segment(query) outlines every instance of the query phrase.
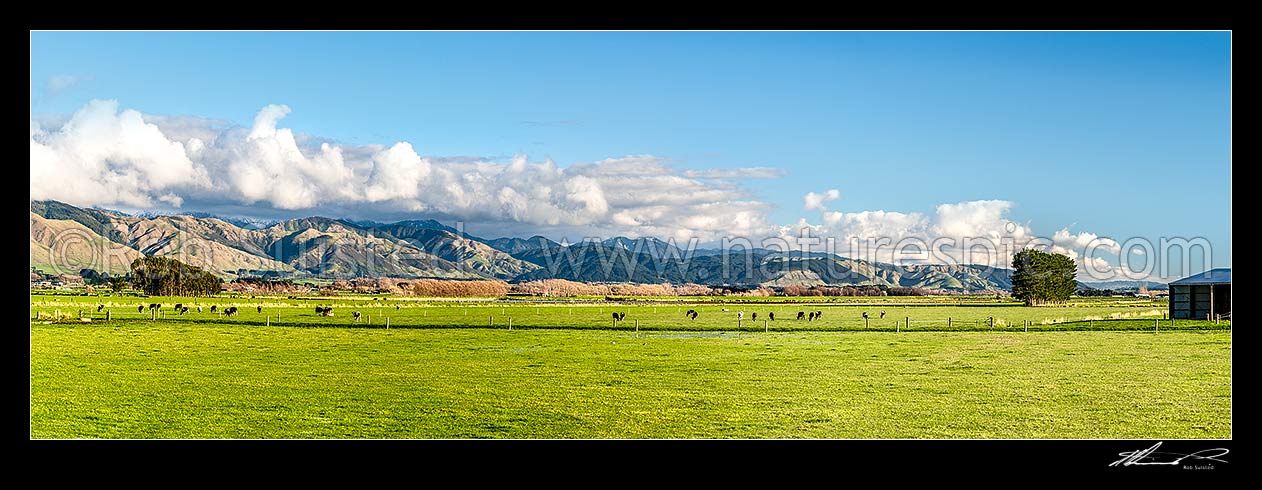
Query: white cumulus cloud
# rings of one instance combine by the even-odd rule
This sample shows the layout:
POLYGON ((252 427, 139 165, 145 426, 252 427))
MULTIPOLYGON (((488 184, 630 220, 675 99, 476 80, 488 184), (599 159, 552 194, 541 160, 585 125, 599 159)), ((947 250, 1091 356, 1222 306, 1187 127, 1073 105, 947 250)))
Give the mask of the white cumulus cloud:
POLYGON ((824 203, 836 200, 840 198, 840 191, 836 189, 830 189, 823 193, 809 192, 803 196, 804 210, 821 210, 825 209, 824 203))

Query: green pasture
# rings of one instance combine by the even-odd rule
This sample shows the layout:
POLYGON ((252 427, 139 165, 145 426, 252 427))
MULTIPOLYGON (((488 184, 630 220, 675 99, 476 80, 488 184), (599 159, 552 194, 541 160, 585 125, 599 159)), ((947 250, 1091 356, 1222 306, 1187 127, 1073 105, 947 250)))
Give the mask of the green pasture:
POLYGON ((32 295, 32 318, 38 321, 54 318, 73 321, 81 316, 97 324, 105 321, 107 312, 112 323, 148 322, 154 316, 150 310, 138 311, 137 307, 155 303, 163 304, 158 317, 163 325, 188 325, 209 322, 255 326, 334 327, 385 327, 388 320, 390 328, 438 328, 469 327, 515 329, 602 329, 654 331, 818 331, 986 330, 1138 329, 1229 328, 1229 322, 1178 321, 1173 325, 1165 318, 1166 304, 1143 300, 1082 301, 1059 307, 1026 307, 1014 302, 935 302, 897 297, 869 298, 863 303, 847 302, 794 304, 781 302, 720 304, 640 301, 620 302, 563 300, 546 301, 445 300, 359 296, 306 299, 292 299, 282 296, 195 298, 58 296, 32 295), (818 321, 797 320, 797 312, 822 312, 818 321), (333 306, 333 317, 315 314, 315 306, 333 306), (237 306, 239 314, 229 318, 220 313, 227 306, 237 306), (177 303, 190 307, 190 312, 181 316, 173 309, 177 303), (699 312, 695 321, 684 316, 689 309, 699 312), (626 313, 622 321, 614 323, 613 313, 626 313), (353 320, 354 311, 362 313, 359 321, 353 320), (219 312, 210 313, 210 305, 218 306, 219 312), (745 313, 738 323, 738 312, 745 313))
POLYGON ((1231 337, 1229 331, 1123 332, 1082 331, 1066 332, 640 332, 597 330, 386 329, 264 327, 215 320, 32 325, 31 330, 31 436, 35 438, 1132 438, 1231 438, 1231 337))

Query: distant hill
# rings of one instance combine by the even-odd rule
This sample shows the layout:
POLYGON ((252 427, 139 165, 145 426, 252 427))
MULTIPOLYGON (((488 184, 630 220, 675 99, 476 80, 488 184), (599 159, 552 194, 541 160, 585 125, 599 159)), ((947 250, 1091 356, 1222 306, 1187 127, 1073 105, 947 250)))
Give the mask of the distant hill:
POLYGON ((1152 281, 1135 281, 1124 280, 1120 281, 1111 281, 1093 282, 1079 281, 1080 284, 1095 289, 1127 290, 1140 288, 1145 286, 1149 289, 1154 290, 1167 290, 1169 286, 1165 283, 1152 281))
POLYGON ((515 281, 555 278, 589 282, 679 283, 781 287, 789 285, 875 285, 916 287, 952 291, 988 292, 1010 289, 1009 270, 969 265, 898 265, 855 260, 821 252, 803 253, 756 249, 748 251, 695 250, 690 260, 679 260, 687 254, 676 246, 654 237, 614 237, 598 242, 590 241, 565 247, 543 236, 486 239, 460 234, 453 228, 433 220, 409 220, 390 223, 348 220, 315 216, 267 223, 232 221, 201 213, 144 217, 97 209, 81 208, 55 201, 31 202, 31 264, 50 268, 58 261, 55 250, 80 262, 101 250, 126 260, 105 267, 108 272, 125 272, 127 262, 142 255, 172 256, 226 278, 256 275, 265 272, 291 278, 411 277, 416 278, 493 278, 515 281), (71 229, 84 238, 79 244, 58 243, 58 232, 71 229))

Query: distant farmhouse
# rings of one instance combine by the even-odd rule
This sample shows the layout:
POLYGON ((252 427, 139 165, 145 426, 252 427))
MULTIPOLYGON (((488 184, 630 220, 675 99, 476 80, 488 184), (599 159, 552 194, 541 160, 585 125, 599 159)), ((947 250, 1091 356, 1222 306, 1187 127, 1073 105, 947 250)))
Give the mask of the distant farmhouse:
POLYGON ((1214 269, 1169 283, 1169 316, 1174 319, 1201 319, 1230 318, 1231 306, 1231 268, 1226 268, 1214 269))

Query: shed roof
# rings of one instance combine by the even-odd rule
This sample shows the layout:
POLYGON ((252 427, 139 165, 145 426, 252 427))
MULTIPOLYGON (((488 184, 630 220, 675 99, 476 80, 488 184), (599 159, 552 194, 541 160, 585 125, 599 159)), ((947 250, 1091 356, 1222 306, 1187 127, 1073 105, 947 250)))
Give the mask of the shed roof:
POLYGON ((1218 284, 1231 284, 1231 268, 1217 268, 1168 283, 1172 285, 1195 285, 1218 284))

